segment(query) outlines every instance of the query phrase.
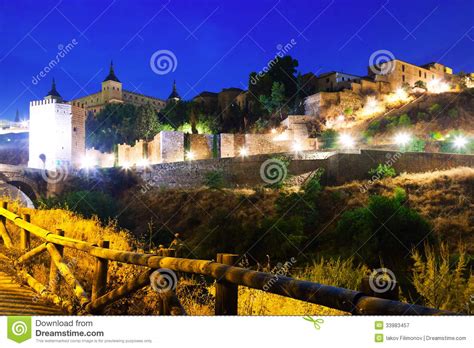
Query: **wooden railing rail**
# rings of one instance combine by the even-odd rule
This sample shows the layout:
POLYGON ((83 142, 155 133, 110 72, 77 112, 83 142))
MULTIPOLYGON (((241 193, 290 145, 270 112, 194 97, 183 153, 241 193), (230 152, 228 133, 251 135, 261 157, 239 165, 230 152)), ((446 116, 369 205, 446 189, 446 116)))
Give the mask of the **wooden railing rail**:
MULTIPOLYGON (((0 211, 0 234, 6 247, 10 248, 14 245, 6 226, 7 219, 20 228, 21 234, 20 250, 27 251, 15 261, 19 268, 27 261, 46 251, 51 255, 51 277, 58 272, 72 289, 83 310, 89 313, 100 313, 108 305, 150 284, 150 276, 154 269, 168 269, 173 271, 206 276, 216 280, 216 315, 237 315, 238 292, 236 287, 243 286, 328 307, 353 314, 380 315, 447 315, 455 313, 427 307, 369 296, 361 292, 307 281, 298 280, 288 277, 236 267, 239 255, 227 254, 218 254, 217 261, 190 259, 109 249, 108 241, 101 241, 97 244, 73 239, 48 231, 29 222, 29 216, 20 216, 8 210, 6 204, 2 204, 0 211), (94 277, 92 284, 92 297, 88 296, 82 285, 78 282, 63 258, 62 247, 83 251, 96 258, 94 277), (112 261, 147 267, 148 269, 134 279, 113 290, 106 292, 108 261, 112 261), (44 243, 28 251, 29 233, 44 241, 44 243)), ((20 274, 34 290, 57 303, 62 302, 64 306, 70 309, 72 305, 67 301, 62 300, 52 291, 40 283, 22 268, 20 274)), ((162 301, 160 306, 163 314, 186 314, 173 291, 167 291, 160 294, 162 301)))

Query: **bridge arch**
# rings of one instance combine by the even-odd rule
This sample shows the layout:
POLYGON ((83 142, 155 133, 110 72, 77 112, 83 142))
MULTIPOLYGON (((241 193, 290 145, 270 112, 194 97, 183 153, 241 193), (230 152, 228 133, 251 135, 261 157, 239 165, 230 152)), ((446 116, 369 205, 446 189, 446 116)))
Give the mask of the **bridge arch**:
POLYGON ((33 184, 27 180, 19 178, 14 178, 16 179, 6 181, 6 183, 11 185, 17 188, 27 196, 33 201, 40 197, 39 193, 37 191, 34 182, 33 184))

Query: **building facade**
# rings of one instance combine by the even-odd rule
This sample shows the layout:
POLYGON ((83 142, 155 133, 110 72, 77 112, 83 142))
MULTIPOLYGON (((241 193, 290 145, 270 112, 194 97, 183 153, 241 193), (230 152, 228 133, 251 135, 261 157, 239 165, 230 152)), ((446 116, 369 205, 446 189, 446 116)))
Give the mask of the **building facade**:
POLYGON ((128 103, 136 106, 140 106, 149 104, 158 111, 165 107, 168 101, 162 99, 130 91, 123 89, 123 85, 117 77, 114 71, 113 63, 110 64, 109 73, 101 84, 101 91, 79 98, 72 100, 71 104, 85 109, 88 116, 90 114, 94 115, 101 111, 108 103, 128 103))
POLYGON ((439 63, 430 63, 419 66, 403 61, 396 59, 383 63, 378 66, 370 66, 368 69, 369 76, 375 81, 381 81, 389 83, 392 91, 393 91, 405 84, 409 84, 412 88, 417 81, 421 81, 426 84, 433 80, 437 79, 445 81, 449 83, 456 83, 456 77, 453 73, 452 69, 439 63))
POLYGON ((83 108, 73 105, 64 101, 60 94, 57 92, 55 83, 53 79, 52 89, 43 100, 39 100, 30 102, 29 153, 28 167, 40 169, 55 170, 59 168, 79 167, 85 154, 85 111, 83 108))

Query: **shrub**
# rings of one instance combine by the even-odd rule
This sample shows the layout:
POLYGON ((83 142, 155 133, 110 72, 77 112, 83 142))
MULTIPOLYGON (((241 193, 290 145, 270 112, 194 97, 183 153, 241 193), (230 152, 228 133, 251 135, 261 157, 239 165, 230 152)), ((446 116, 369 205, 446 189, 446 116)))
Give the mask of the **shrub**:
POLYGON ((430 115, 428 113, 422 112, 421 111, 417 113, 417 120, 420 121, 429 121, 430 117, 430 115))
POLYGON ((367 129, 365 133, 366 135, 366 136, 370 137, 374 135, 380 131, 380 128, 381 124, 379 120, 375 120, 377 121, 373 121, 369 124, 367 129))
POLYGON ((407 202, 408 200, 408 196, 406 192, 403 188, 399 187, 396 187, 394 190, 394 196, 393 194, 394 199, 398 201, 401 204, 403 204, 407 202))
POLYGON ((399 118, 395 116, 392 116, 387 119, 388 124, 386 124, 386 129, 390 130, 393 129, 397 128, 399 124, 399 118))
POLYGON ((468 261, 466 259, 466 253, 463 247, 459 246, 458 250, 459 254, 455 263, 451 262, 452 261, 446 244, 442 243, 438 251, 434 250, 435 249, 426 243, 423 256, 419 251, 413 251, 411 255, 414 265, 412 270, 413 284, 417 292, 423 299, 425 305, 435 307, 440 309, 461 312, 469 312, 473 309, 465 307, 469 306, 471 293, 474 293, 474 278, 471 271, 467 270, 468 261))
POLYGON ((430 138, 431 138, 438 141, 444 139, 444 137, 441 132, 437 131, 435 131, 430 133, 430 138))
POLYGON ((427 143, 423 140, 419 138, 415 138, 410 141, 410 143, 405 147, 404 151, 413 152, 423 152, 425 148, 426 144, 427 143))
POLYGON ((385 178, 392 177, 396 176, 397 174, 395 170, 391 165, 383 164, 378 164, 378 166, 377 167, 370 170, 369 170, 368 174, 372 177, 376 176, 379 179, 385 178))
POLYGON ((329 130, 325 130, 321 135, 321 140, 323 143, 323 148, 325 149, 329 149, 334 148, 338 134, 337 131, 336 131, 332 129, 327 129, 329 130))
POLYGON ((458 110, 453 108, 449 110, 448 113, 449 117, 453 118, 457 118, 458 116, 458 110))
POLYGON ((119 211, 119 207, 115 198, 106 193, 95 191, 72 191, 56 197, 44 198, 39 199, 38 202, 40 209, 52 209, 57 208, 69 210, 78 214, 86 218, 90 218, 96 216, 103 222, 116 217, 119 211))
POLYGON ((414 83, 414 87, 417 88, 418 88, 422 89, 427 90, 427 87, 424 81, 420 80, 418 80, 414 83))
POLYGON ((353 108, 351 107, 349 107, 345 109, 344 110, 343 112, 345 116, 349 116, 353 114, 353 108))
POLYGON ((434 114, 440 111, 441 109, 441 105, 440 105, 436 103, 432 105, 431 105, 428 110, 429 110, 430 114, 434 114))
POLYGON ((401 202, 399 197, 371 196, 367 206, 348 211, 343 214, 336 227, 334 236, 336 244, 346 246, 339 252, 344 253, 356 254, 363 261, 373 267, 378 267, 382 261, 385 265, 393 270, 403 270, 405 266, 401 260, 404 260, 408 250, 415 247, 426 238, 430 231, 430 225, 417 212, 407 207, 401 202))
POLYGON ((326 260, 322 257, 318 263, 318 261, 314 261, 299 272, 293 275, 297 278, 328 285, 350 289, 358 290, 362 279, 369 271, 365 265, 361 264, 355 264, 353 257, 346 259, 330 259, 326 260))
POLYGON ((224 187, 225 185, 225 181, 224 174, 222 170, 213 170, 215 171, 210 171, 205 174, 204 185, 212 189, 219 189, 224 187))
POLYGON ((398 119, 398 126, 405 127, 407 127, 411 125, 410 116, 409 118, 408 114, 402 114, 398 119))

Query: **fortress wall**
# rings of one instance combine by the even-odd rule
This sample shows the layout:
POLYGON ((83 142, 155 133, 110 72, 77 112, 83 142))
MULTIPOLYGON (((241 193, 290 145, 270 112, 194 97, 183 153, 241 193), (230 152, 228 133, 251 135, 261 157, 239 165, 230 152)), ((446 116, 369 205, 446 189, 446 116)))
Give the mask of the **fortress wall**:
POLYGON ((161 158, 162 162, 171 162, 184 161, 184 133, 176 131, 162 131, 160 137, 160 142, 161 158))
POLYGON ((105 153, 98 150, 94 148, 89 148, 91 149, 86 149, 85 154, 86 157, 91 159, 94 161, 94 165, 96 165, 102 168, 109 168, 114 166, 115 162, 115 155, 112 153, 105 153))
POLYGON ((198 160, 205 159, 209 159, 213 158, 213 135, 205 134, 189 134, 190 146, 190 151, 194 154, 194 159, 198 160))
POLYGON ((152 141, 148 142, 147 145, 147 152, 148 160, 150 164, 154 164, 161 163, 161 133, 157 133, 159 134, 156 134, 152 141))

